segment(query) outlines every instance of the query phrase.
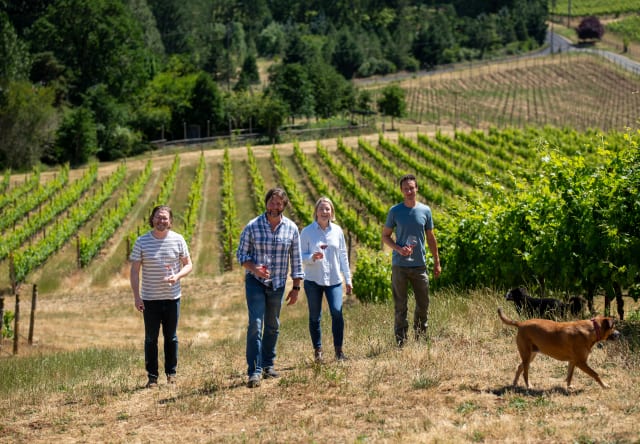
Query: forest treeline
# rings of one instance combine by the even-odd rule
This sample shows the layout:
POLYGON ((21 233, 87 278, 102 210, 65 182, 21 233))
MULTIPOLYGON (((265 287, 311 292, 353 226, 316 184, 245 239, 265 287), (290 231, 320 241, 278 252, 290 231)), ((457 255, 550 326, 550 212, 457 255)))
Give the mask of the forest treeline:
POLYGON ((407 70, 428 69, 436 65, 531 50, 544 42, 548 9, 546 0, 496 0, 491 2, 384 0, 317 1, 287 0, 39 0, 0 0, 0 169, 26 170, 40 163, 81 165, 91 158, 113 160, 145 151, 152 140, 211 136, 246 129, 262 134, 269 142, 276 139, 281 125, 298 117, 325 119, 338 116, 348 120, 355 114, 377 111, 369 92, 356 90, 350 79, 407 70), (261 81, 259 66, 269 66, 261 81))

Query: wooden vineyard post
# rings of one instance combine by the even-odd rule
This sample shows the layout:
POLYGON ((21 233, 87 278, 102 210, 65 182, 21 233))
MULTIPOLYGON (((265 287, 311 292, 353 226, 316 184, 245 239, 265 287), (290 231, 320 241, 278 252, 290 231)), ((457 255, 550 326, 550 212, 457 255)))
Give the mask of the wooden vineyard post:
POLYGON ((2 333, 4 325, 4 296, 0 296, 0 350, 2 349, 3 335, 2 333))
POLYGON ((19 336, 20 314, 20 290, 18 286, 15 290, 15 300, 14 323, 14 329, 13 354, 16 355, 18 354, 19 342, 19 336))
POLYGON ((77 267, 78 269, 82 268, 81 258, 80 243, 80 239, 78 235, 76 235, 76 247, 77 263, 77 267))
POLYGON ((33 344, 33 339, 35 319, 35 314, 37 301, 37 297, 38 293, 36 284, 34 283, 32 293, 32 299, 30 315, 30 320, 28 340, 28 344, 31 345, 33 344))
POLYGON ((227 258, 228 263, 229 271, 232 271, 233 269, 233 239, 230 233, 229 238, 229 254, 227 258))

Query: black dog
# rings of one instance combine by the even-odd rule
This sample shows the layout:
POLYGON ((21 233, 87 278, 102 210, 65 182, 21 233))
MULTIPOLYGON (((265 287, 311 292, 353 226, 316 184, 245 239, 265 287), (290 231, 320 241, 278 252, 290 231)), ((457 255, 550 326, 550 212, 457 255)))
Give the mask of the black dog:
POLYGON ((554 298, 535 298, 530 296, 526 288, 522 287, 517 287, 509 291, 505 296, 506 300, 513 301, 519 314, 531 317, 546 318, 551 318, 564 317, 570 312, 573 316, 577 316, 583 312, 584 300, 578 296, 571 297, 567 303, 554 298))

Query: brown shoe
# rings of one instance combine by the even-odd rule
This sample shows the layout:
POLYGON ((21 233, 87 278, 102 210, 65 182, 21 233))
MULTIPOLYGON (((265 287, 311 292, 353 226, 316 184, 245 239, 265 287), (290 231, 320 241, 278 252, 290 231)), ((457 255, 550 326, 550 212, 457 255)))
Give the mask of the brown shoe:
POLYGON ((173 375, 167 375, 167 384, 171 385, 176 384, 176 376, 175 374, 173 375))
POLYGON ((322 348, 318 348, 314 350, 314 356, 315 362, 320 364, 324 362, 322 348))
POLYGON ((345 355, 342 350, 342 348, 337 348, 336 347, 335 352, 336 361, 345 361, 349 359, 345 356, 345 355))

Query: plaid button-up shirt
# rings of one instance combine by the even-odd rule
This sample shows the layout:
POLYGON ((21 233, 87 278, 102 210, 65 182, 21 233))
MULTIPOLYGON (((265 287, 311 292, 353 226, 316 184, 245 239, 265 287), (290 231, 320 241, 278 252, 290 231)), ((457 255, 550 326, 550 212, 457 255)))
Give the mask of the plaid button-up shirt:
MULTIPOLYGON (((268 254, 271 258, 270 274, 274 290, 285 286, 289 265, 291 261, 291 279, 304 279, 302 264, 299 231, 294 222, 284 216, 276 228, 272 231, 265 212, 249 222, 242 231, 236 255, 238 261, 241 265, 248 261, 259 264, 263 255, 268 254)), ((259 280, 264 283, 264 279, 254 276, 259 280)))

